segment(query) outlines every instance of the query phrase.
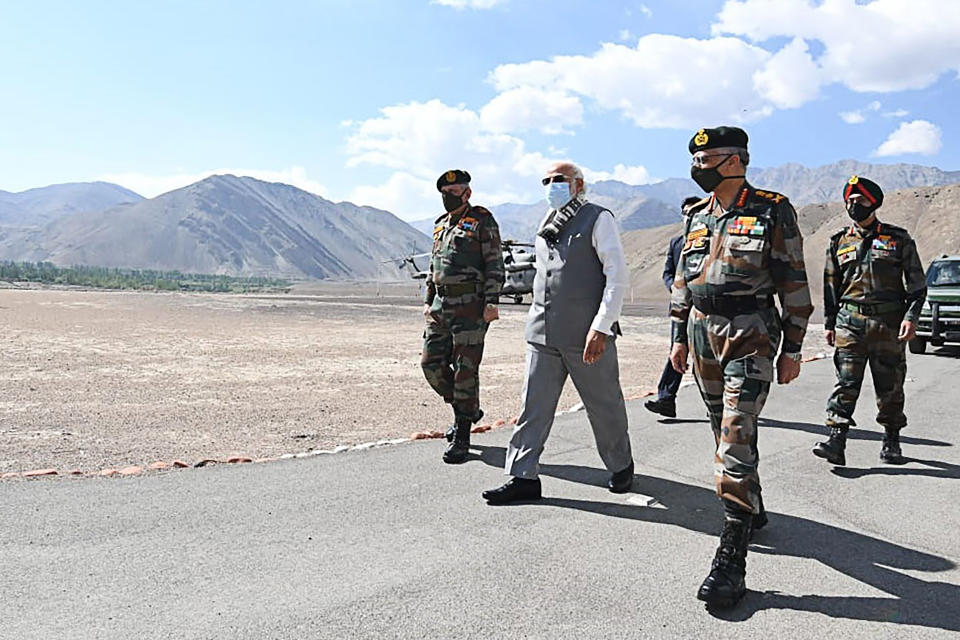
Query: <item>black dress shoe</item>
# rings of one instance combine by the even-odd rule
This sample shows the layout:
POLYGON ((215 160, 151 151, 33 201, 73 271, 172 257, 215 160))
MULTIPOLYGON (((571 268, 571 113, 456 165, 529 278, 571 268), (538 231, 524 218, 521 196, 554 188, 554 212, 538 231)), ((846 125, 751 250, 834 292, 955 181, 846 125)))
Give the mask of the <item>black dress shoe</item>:
POLYGON ((618 472, 612 474, 607 486, 612 493, 626 493, 632 487, 634 472, 634 464, 632 461, 626 468, 618 472))
POLYGON ((491 504, 504 504, 521 501, 527 501, 538 500, 542 497, 541 492, 541 483, 539 478, 533 479, 526 479, 514 477, 502 486, 495 489, 484 491, 481 496, 491 504))
POLYGON ((670 418, 676 418, 676 407, 675 400, 659 399, 654 400, 649 400, 644 403, 646 409, 654 413, 670 418))

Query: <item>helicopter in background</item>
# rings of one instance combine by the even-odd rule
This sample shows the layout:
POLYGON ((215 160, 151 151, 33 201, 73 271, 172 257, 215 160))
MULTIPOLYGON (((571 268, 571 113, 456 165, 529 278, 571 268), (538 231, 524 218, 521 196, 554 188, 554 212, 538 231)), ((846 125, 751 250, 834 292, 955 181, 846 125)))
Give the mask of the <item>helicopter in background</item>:
MULTIPOLYGON (((501 245, 505 271, 505 282, 501 292, 501 297, 510 297, 514 303, 519 304, 523 303, 523 296, 532 293, 535 273, 535 255, 532 250, 533 244, 508 239, 502 241, 501 245)), ((390 260, 409 275, 413 280, 425 280, 429 272, 430 253, 419 253, 398 257, 390 260)))

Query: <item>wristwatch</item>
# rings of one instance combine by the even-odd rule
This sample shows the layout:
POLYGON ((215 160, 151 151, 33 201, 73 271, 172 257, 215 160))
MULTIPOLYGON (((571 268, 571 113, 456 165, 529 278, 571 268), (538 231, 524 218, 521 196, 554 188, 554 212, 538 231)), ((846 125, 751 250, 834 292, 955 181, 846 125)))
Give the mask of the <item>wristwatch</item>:
POLYGON ((781 354, 797 363, 801 362, 802 358, 802 353, 798 351, 799 352, 783 352, 781 354))

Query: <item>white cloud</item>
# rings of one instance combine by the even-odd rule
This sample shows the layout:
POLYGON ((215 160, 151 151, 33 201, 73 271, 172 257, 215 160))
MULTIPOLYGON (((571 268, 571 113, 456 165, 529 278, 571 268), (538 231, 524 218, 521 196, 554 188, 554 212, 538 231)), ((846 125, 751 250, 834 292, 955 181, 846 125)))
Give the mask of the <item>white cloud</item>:
POLYGON ((583 114, 583 107, 579 99, 562 92, 544 90, 532 87, 519 87, 501 93, 481 109, 480 114, 483 127, 487 130, 497 132, 519 132, 535 130, 548 134, 568 133, 567 126, 582 124, 583 114))
POLYGON ((618 34, 618 38, 620 42, 625 42, 633 40, 636 36, 628 29, 621 29, 618 34))
POLYGON ((240 176, 247 176, 269 182, 278 182, 291 185, 312 193, 323 196, 328 193, 328 189, 316 181, 308 177, 306 170, 302 167, 294 166, 289 168, 276 170, 242 169, 224 168, 192 173, 182 173, 162 175, 153 175, 135 172, 128 172, 105 174, 96 177, 95 179, 121 185, 145 197, 150 198, 197 182, 213 175, 230 174, 240 176))
POLYGON ((646 5, 645 4, 641 4, 639 8, 639 9, 642 14, 648 18, 652 17, 653 13, 651 9, 646 5))
POLYGON ((732 34, 760 42, 776 37, 800 38, 820 41, 825 49, 817 60, 825 82, 839 82, 857 92, 887 92, 927 87, 945 72, 960 70, 960 12, 951 10, 943 0, 881 0, 860 4, 853 0, 825 0, 816 4, 809 0, 728 0, 722 8, 712 29, 713 35, 732 34))
MULTIPOLYGON (((874 112, 880 112, 883 106, 881 102, 875 100, 868 104, 862 109, 841 112, 838 114, 847 124, 860 124, 866 121, 866 117, 863 111, 874 112)), ((887 118, 901 118, 909 114, 904 108, 891 111, 884 112, 880 115, 887 118)))
MULTIPOLYGON (((657 34, 641 37, 635 47, 606 43, 593 55, 559 56, 547 61, 542 60, 498 66, 491 74, 491 80, 498 90, 505 91, 522 87, 534 87, 564 91, 594 100, 599 107, 620 112, 640 127, 693 128, 728 122, 745 122, 769 115, 773 108, 769 99, 754 87, 754 74, 762 71, 773 56, 763 49, 736 38, 716 38, 704 40, 657 34)), ((762 90, 783 103, 794 103, 797 95, 772 82, 764 82, 761 74, 762 90)), ((800 93, 807 93, 807 84, 804 80, 800 93)))
POLYGON ((820 70, 810 55, 806 42, 798 37, 771 57, 762 69, 754 73, 754 84, 758 92, 780 109, 795 108, 813 99, 818 95, 821 82, 820 70))
POLYGON ((656 181, 650 175, 647 169, 642 166, 627 166, 623 164, 617 164, 612 172, 600 171, 595 171, 584 168, 584 176, 588 182, 594 182, 604 180, 615 180, 633 185, 649 184, 656 181))
POLYGON ((862 112, 858 110, 851 111, 839 112, 839 116, 842 120, 848 124, 860 124, 865 122, 865 118, 862 112))
MULTIPOLYGON (((358 123, 347 142, 348 166, 366 165, 394 170, 383 183, 358 187, 349 194, 348 199, 359 204, 367 204, 387 209, 408 220, 440 215, 442 206, 434 184, 441 172, 450 168, 464 168, 472 174, 473 202, 487 206, 508 202, 531 202, 543 197, 539 179, 547 165, 556 160, 567 159, 563 150, 530 151, 523 139, 493 130, 481 114, 462 105, 450 106, 437 99, 424 103, 415 102, 383 108, 379 116, 358 123)), ((645 168, 619 165, 611 172, 592 172, 584 166, 584 174, 635 182, 650 181, 645 168)))
POLYGON ((467 8, 476 9, 488 9, 506 2, 506 0, 431 0, 431 4, 435 4, 454 8, 460 10, 467 8))
POLYGON ((893 156, 907 154, 913 154, 934 155, 942 148, 941 129, 929 121, 921 120, 915 120, 910 122, 901 123, 898 129, 891 134, 873 153, 877 156, 893 156))

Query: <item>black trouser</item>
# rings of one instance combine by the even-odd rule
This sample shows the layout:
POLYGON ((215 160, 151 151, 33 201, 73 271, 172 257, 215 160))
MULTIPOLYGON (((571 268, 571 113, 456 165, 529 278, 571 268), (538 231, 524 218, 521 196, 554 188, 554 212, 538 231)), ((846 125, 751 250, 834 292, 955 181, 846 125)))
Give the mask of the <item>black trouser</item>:
POLYGON ((669 358, 668 358, 658 384, 658 399, 674 401, 682 379, 682 374, 677 372, 673 367, 669 358))

